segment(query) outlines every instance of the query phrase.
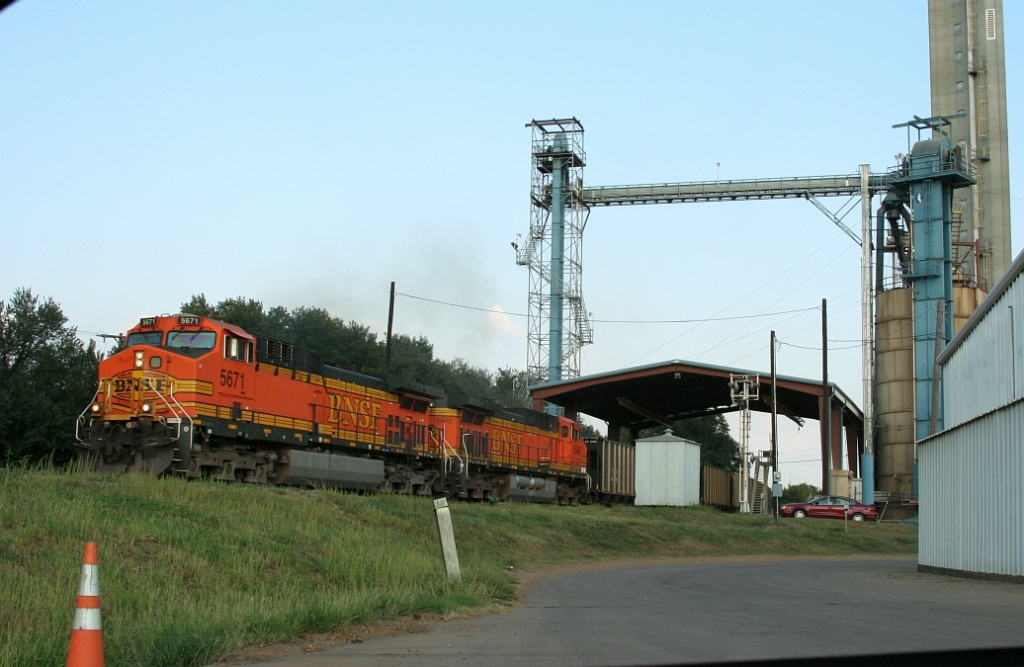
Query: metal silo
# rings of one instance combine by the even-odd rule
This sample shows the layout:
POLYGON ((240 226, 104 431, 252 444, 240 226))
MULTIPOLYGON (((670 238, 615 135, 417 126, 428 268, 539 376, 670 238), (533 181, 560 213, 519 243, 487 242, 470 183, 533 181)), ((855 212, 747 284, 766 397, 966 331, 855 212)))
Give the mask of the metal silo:
POLYGON ((986 295, 985 291, 969 286, 954 284, 953 292, 954 318, 954 333, 958 332, 977 308, 978 304, 983 300, 986 295))
POLYGON ((876 408, 877 412, 876 469, 876 503, 891 503, 886 512, 886 518, 898 518, 898 507, 912 496, 913 487, 915 451, 914 360, 913 304, 911 288, 899 288, 877 293, 876 365, 876 408))

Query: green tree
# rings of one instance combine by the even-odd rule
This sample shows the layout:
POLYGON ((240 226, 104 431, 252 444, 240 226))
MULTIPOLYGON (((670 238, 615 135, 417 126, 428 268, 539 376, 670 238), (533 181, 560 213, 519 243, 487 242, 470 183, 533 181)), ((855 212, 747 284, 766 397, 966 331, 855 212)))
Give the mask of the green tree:
POLYGON ((370 332, 368 327, 354 322, 345 323, 343 319, 332 316, 325 309, 301 307, 292 310, 288 320, 289 324, 288 338, 297 345, 319 352, 327 364, 346 366, 356 366, 367 372, 376 372, 383 362, 383 353, 376 341, 376 335, 370 332))
POLYGON ((492 399, 508 407, 532 407, 532 401, 527 390, 528 377, 526 370, 510 368, 499 368, 493 379, 494 394, 492 399))
POLYGON ((67 321, 58 304, 49 298, 41 300, 27 289, 18 289, 7 303, 0 300, 0 459, 7 461, 27 459, 35 461, 49 455, 61 464, 74 456, 73 438, 76 419, 92 398, 96 388, 100 356, 93 343, 86 345, 78 338, 76 329, 67 325, 67 321))
POLYGON ((239 296, 239 297, 226 299, 218 303, 214 310, 213 318, 233 324, 249 332, 263 332, 266 319, 262 302, 239 296))
MULTIPOLYGON (((437 373, 432 372, 435 362, 434 357, 433 346, 424 336, 413 337, 402 334, 393 334, 392 339, 390 374, 430 384, 437 381, 437 373)), ((385 370, 383 357, 379 366, 371 367, 370 371, 383 374, 385 370)))
POLYGON ((263 329, 260 333, 270 337, 281 338, 288 338, 292 325, 292 316, 287 309, 281 306, 276 306, 271 308, 267 311, 262 324, 263 329))
MULTIPOLYGON (((701 444, 701 463, 735 472, 738 468, 738 456, 739 444, 730 436, 728 424, 723 415, 719 414, 673 422, 672 435, 701 444)), ((639 437, 648 437, 664 433, 665 427, 659 426, 642 430, 639 437)))
POLYGON ((472 396, 486 398, 494 400, 495 393, 491 374, 485 369, 473 366, 465 360, 460 358, 456 358, 451 361, 437 361, 435 365, 435 379, 433 383, 441 386, 449 390, 472 396))
POLYGON ((215 308, 206 300, 205 294, 202 293, 198 295, 193 295, 189 301, 181 304, 180 308, 180 312, 204 317, 214 317, 215 308))
POLYGON ((783 490, 783 494, 780 500, 780 504, 791 503, 802 503, 814 497, 822 495, 822 490, 815 486, 807 483, 800 483, 800 484, 788 486, 783 490))

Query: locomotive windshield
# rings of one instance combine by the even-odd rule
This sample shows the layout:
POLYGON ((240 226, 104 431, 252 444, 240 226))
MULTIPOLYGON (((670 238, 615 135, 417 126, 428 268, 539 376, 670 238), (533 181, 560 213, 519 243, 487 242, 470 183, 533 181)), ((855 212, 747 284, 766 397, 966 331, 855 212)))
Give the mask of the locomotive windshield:
POLYGON ((216 343, 216 332, 210 331, 173 331, 168 333, 167 344, 168 347, 196 349, 212 349, 216 343))
POLYGON ((130 334, 127 339, 127 347, 139 345, 143 345, 160 346, 163 336, 163 331, 148 331, 146 332, 139 332, 130 334))

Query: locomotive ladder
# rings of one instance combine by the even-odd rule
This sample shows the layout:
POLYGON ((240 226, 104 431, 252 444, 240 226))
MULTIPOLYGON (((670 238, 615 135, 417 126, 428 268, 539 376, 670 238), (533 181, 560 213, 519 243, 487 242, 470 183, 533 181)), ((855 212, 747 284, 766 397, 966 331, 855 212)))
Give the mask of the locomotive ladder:
POLYGON ((442 428, 440 443, 437 439, 436 434, 432 432, 430 437, 441 454, 442 467, 441 471, 443 480, 447 480, 454 472, 457 496, 465 496, 467 492, 469 459, 467 450, 464 441, 462 445, 462 455, 460 456, 459 451, 448 443, 444 430, 442 428), (454 468, 457 460, 458 468, 454 468))

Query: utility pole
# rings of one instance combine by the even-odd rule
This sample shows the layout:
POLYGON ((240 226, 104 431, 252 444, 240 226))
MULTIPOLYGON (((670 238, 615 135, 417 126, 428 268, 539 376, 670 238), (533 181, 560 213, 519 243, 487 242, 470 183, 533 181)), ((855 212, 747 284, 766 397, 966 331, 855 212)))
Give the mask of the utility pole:
POLYGON ((823 432, 824 436, 823 459, 824 476, 823 487, 826 494, 833 493, 832 473, 833 463, 832 459, 831 404, 831 396, 828 379, 828 357, 827 300, 822 298, 822 380, 823 432))
POLYGON ((392 341, 392 332, 394 311, 395 295, 395 283, 393 280, 390 285, 390 294, 386 344, 386 373, 390 373, 392 341))
POLYGON ((776 332, 771 330, 771 353, 770 357, 771 375, 771 400, 772 404, 771 431, 772 456, 774 517, 775 521, 779 521, 779 500, 781 489, 781 473, 779 469, 778 452, 777 391, 776 382, 777 378, 776 369, 776 332))

